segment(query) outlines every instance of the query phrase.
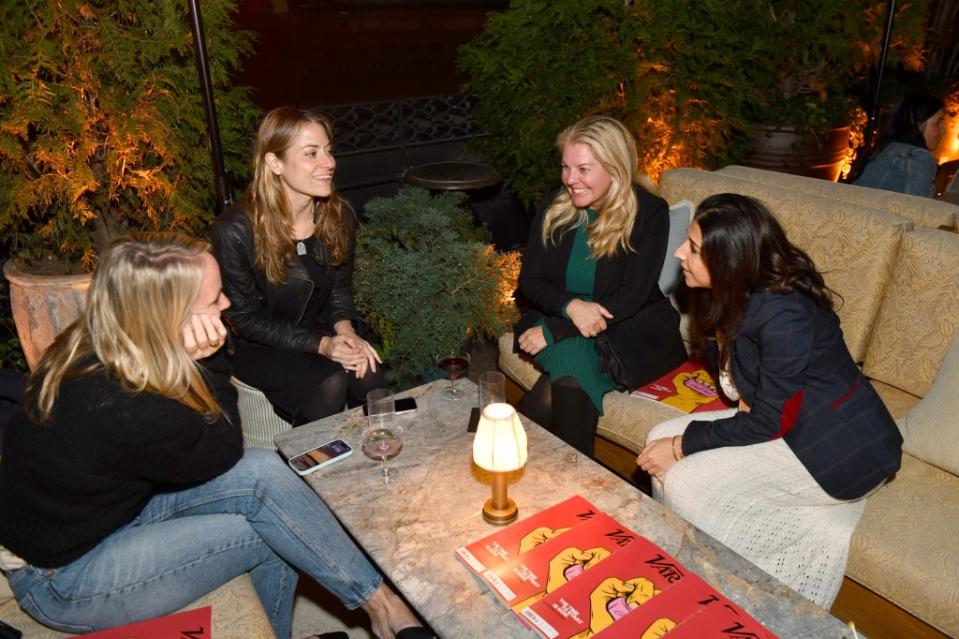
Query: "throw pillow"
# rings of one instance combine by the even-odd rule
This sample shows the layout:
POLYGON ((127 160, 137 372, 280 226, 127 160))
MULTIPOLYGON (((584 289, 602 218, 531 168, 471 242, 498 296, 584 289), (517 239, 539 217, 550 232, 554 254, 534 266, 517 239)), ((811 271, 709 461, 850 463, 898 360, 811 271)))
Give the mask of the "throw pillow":
POLYGON ((669 215, 670 221, 667 251, 664 263, 659 280, 659 286, 664 295, 669 295, 674 292, 680 280, 681 270, 680 262, 673 255, 677 248, 685 241, 694 210, 692 202, 688 200, 682 200, 670 206, 669 215))
POLYGON ((953 474, 959 475, 959 423, 955 420, 959 412, 959 395, 956 391, 959 386, 959 332, 953 338, 931 386, 921 401, 901 420, 906 432, 904 450, 913 456, 953 474))

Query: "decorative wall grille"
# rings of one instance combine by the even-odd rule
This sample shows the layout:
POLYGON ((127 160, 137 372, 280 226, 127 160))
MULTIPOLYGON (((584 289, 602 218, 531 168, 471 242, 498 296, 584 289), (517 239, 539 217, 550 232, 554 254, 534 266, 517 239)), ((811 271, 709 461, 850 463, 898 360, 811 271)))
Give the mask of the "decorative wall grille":
POLYGON ((335 139, 335 152, 338 157, 415 146, 469 139, 486 135, 485 131, 471 120, 470 113, 476 98, 471 95, 450 95, 401 99, 388 101, 321 106, 316 109, 333 119, 335 139))

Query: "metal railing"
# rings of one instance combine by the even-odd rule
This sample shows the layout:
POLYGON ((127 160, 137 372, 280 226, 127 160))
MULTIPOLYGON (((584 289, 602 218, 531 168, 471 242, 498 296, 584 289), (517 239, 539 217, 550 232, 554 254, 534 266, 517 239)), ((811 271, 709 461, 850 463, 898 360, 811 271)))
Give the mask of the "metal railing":
POLYGON ((432 144, 460 141, 485 136, 486 132, 472 121, 470 113, 476 97, 471 95, 448 95, 408 98, 384 101, 322 106, 316 108, 332 119, 334 127, 336 154, 340 157, 379 152, 432 144))

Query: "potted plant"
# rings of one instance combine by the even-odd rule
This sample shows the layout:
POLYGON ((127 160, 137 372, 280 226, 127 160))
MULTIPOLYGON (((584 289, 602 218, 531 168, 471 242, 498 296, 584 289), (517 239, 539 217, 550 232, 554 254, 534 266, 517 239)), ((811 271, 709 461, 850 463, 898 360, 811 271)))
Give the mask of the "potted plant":
MULTIPOLYGON (((868 65, 878 58, 886 3, 876 0, 852 0, 848 2, 784 0, 726 0, 699 4, 685 0, 586 0, 580 1, 514 0, 505 11, 491 13, 483 33, 460 50, 459 65, 471 76, 467 87, 480 97, 475 116, 490 134, 482 147, 523 202, 532 206, 559 182, 553 142, 559 130, 587 114, 604 113, 625 121, 638 140, 640 169, 654 177, 671 166, 717 167, 743 160, 753 142, 754 123, 793 124, 801 137, 816 138, 824 123, 849 123, 868 65)), ((922 3, 904 3, 897 18, 894 45, 901 60, 918 60, 917 51, 922 39, 922 3)))
MULTIPOLYGON (((2 5, 0 19, 0 230, 7 240, 9 253, 21 259, 8 261, 5 270, 12 284, 11 295, 19 330, 25 330, 16 307, 25 291, 19 285, 23 268, 75 275, 92 269, 97 255, 113 237, 130 230, 174 230, 202 236, 216 211, 211 157, 206 147, 206 129, 186 4, 178 0, 159 0, 147 3, 26 0, 2 5)), ((234 174, 243 175, 249 134, 256 112, 244 88, 230 86, 229 73, 251 47, 251 34, 235 30, 231 16, 235 0, 208 0, 202 3, 226 164, 234 174)), ((77 291, 66 305, 82 305, 83 275, 69 283, 77 291)), ((21 339, 30 362, 36 360, 28 339, 21 339)), ((39 303, 25 313, 32 315, 45 304, 39 303)), ((69 322, 52 322, 54 332, 69 322)))
POLYGON ((354 282, 354 296, 358 309, 382 341, 382 354, 389 365, 391 380, 403 380, 433 369, 438 356, 459 348, 470 339, 483 336, 495 337, 507 330, 517 318, 512 296, 515 289, 519 266, 519 254, 496 252, 489 243, 484 230, 475 228, 463 194, 449 192, 432 195, 428 190, 406 187, 396 197, 371 199, 365 206, 366 221, 357 236, 354 282))
MULTIPOLYGON (((850 132, 865 125, 864 113, 858 107, 860 97, 870 93, 871 70, 879 61, 888 3, 871 0, 804 2, 793 0, 765 0, 759 8, 763 24, 757 26, 761 34, 760 54, 774 63, 755 66, 755 89, 744 113, 752 125, 752 146, 745 159, 745 164, 836 180, 842 162, 850 152, 850 132)), ((901 3, 896 13, 889 61, 919 68, 924 37, 926 3, 901 3)))

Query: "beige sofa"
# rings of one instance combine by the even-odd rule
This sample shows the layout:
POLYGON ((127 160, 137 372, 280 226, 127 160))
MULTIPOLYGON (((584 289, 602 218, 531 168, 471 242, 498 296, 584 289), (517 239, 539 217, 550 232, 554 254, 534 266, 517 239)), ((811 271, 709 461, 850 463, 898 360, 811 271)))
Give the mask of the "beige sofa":
MULTIPOLYGON (((710 194, 733 191, 759 198, 771 208, 793 241, 808 252, 825 276, 827 284, 844 298, 838 311, 849 349, 898 421, 906 441, 902 467, 896 478, 872 496, 852 541, 847 577, 946 634, 959 637, 959 339, 954 340, 959 322, 959 235, 954 233, 959 207, 926 199, 741 167, 728 167, 716 172, 680 168, 664 173, 659 187, 670 204, 687 198, 695 205, 710 194)), ((680 413, 666 405, 621 393, 607 394, 598 434, 635 453, 642 451, 647 433, 656 424, 680 413)), ((540 373, 530 363, 511 352, 512 333, 499 338, 499 366, 519 385, 529 390, 540 373)))

